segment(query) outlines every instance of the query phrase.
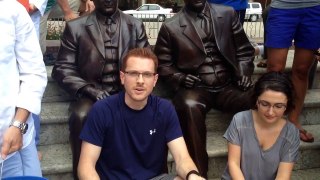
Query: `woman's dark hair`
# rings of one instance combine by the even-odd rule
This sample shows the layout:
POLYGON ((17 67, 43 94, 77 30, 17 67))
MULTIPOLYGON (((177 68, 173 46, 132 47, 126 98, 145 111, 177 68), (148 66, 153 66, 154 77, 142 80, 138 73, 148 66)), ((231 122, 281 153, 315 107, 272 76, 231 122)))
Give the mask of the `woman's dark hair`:
POLYGON ((287 107, 285 113, 286 114, 287 114, 293 110, 294 106, 294 88, 291 80, 289 76, 286 74, 282 72, 269 72, 262 75, 255 84, 253 94, 251 100, 251 108, 253 109, 257 109, 256 103, 258 99, 258 97, 266 91, 269 90, 280 92, 286 95, 288 101, 287 102, 287 107))

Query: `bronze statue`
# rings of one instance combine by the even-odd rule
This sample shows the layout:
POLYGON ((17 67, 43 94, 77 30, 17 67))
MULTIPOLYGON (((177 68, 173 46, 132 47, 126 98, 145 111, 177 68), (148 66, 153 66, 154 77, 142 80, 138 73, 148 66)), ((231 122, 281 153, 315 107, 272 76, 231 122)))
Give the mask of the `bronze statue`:
POLYGON ((251 78, 254 68, 253 61, 254 49, 250 43, 239 21, 236 13, 232 8, 220 5, 206 3, 206 0, 184 0, 185 6, 180 12, 163 24, 160 30, 155 48, 155 52, 159 59, 159 66, 158 71, 161 78, 172 87, 176 93, 173 99, 180 121, 188 149, 202 176, 207 177, 208 165, 208 155, 206 151, 206 128, 205 123, 206 113, 212 108, 220 110, 224 112, 236 112, 250 108, 249 104, 247 100, 250 96, 251 78))
POLYGON ((121 89, 119 74, 121 60, 126 53, 131 49, 138 47, 149 47, 143 23, 139 20, 131 16, 125 14, 118 9, 118 0, 94 0, 96 9, 90 14, 68 22, 67 23, 61 39, 61 46, 59 50, 58 56, 52 72, 52 76, 58 83, 64 89, 73 96, 76 97, 76 101, 70 104, 70 111, 71 115, 69 120, 70 132, 70 139, 73 156, 73 171, 75 179, 77 179, 77 167, 79 159, 81 146, 81 142, 79 138, 80 133, 88 112, 94 102, 98 100, 103 99, 112 94, 118 93, 121 89))

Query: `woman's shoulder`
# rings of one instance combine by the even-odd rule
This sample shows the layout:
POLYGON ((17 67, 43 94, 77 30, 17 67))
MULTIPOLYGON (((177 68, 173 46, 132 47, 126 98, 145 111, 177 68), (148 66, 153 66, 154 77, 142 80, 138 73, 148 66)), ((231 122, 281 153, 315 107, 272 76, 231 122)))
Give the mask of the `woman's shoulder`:
POLYGON ((299 131, 299 129, 292 123, 288 120, 285 121, 287 121, 286 126, 288 131, 292 133, 298 133, 299 131))
POLYGON ((284 134, 285 138, 289 141, 291 142, 296 141, 300 140, 299 139, 299 130, 294 124, 287 120, 286 127, 286 132, 284 134))
POLYGON ((250 110, 245 110, 247 111, 242 111, 237 113, 234 115, 234 119, 239 119, 237 120, 246 119, 252 119, 252 111, 250 110))
POLYGON ((236 123, 239 126, 251 126, 252 120, 252 111, 250 110, 245 110, 247 111, 242 111, 235 114, 232 121, 234 122, 232 123, 236 123))

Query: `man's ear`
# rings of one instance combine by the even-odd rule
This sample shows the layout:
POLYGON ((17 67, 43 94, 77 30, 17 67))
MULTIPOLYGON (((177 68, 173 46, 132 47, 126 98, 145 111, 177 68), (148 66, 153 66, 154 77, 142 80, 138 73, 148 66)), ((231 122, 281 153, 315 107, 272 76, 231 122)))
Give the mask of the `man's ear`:
POLYGON ((158 79, 158 76, 160 75, 156 74, 154 80, 154 87, 155 87, 158 79))
POLYGON ((124 85, 125 76, 124 72, 120 71, 120 76, 121 84, 124 85))

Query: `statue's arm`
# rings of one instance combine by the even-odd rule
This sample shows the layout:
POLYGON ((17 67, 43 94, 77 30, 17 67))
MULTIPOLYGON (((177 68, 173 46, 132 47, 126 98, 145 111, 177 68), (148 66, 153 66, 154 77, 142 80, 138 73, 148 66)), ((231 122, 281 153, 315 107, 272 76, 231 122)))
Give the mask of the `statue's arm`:
POLYGON ((159 65, 158 72, 161 77, 162 78, 174 89, 172 90, 177 90, 182 83, 183 80, 185 79, 186 75, 177 68, 175 63, 174 50, 177 50, 177 48, 173 46, 172 38, 165 24, 164 23, 160 29, 155 47, 155 53, 157 56, 159 61, 159 65))
POLYGON ((232 27, 236 52, 236 60, 238 64, 238 70, 237 74, 239 77, 246 76, 250 77, 252 75, 254 68, 253 59, 254 61, 254 49, 250 42, 249 41, 247 36, 241 24, 235 11, 233 11, 232 22, 232 27))
POLYGON ((67 23, 61 39, 61 44, 59 49, 58 56, 52 71, 52 78, 56 80, 60 86, 66 90, 69 93, 74 96, 77 96, 78 91, 83 87, 89 85, 87 81, 82 78, 79 72, 79 68, 77 64, 79 56, 78 51, 79 42, 77 40, 75 36, 75 34, 69 24, 67 23))
POLYGON ((137 24, 137 40, 136 38, 137 47, 149 47, 150 49, 150 45, 148 41, 148 36, 147 38, 145 27, 143 23, 142 22, 139 22, 138 26, 137 24))

